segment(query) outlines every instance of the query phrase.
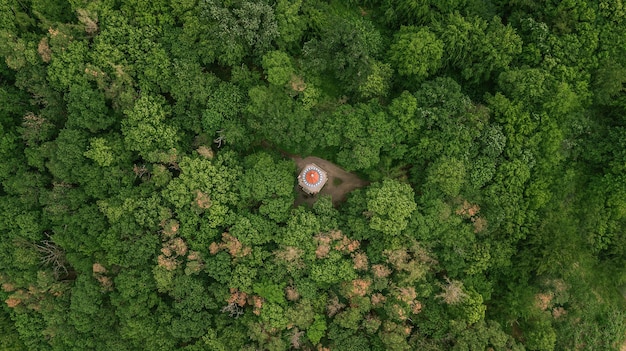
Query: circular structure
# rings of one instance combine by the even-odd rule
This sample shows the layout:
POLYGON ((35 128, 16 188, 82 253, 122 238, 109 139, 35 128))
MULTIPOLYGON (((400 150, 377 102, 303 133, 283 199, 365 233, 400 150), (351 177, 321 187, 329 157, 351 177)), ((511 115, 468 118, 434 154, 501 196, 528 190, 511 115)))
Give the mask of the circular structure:
POLYGON ((303 190, 307 193, 311 194, 315 194, 319 192, 322 188, 326 182, 327 178, 326 172, 314 164, 307 164, 302 170, 298 178, 298 181, 303 190))
POLYGON ((320 175, 318 171, 314 169, 310 169, 312 170, 307 171, 305 177, 305 181, 310 184, 313 185, 317 184, 318 183, 320 179, 320 175))

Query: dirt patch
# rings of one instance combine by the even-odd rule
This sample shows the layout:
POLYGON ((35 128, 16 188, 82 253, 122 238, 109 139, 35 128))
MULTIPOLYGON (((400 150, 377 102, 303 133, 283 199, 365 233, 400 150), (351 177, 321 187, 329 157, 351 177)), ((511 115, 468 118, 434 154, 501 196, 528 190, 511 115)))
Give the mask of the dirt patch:
POLYGON ((303 158, 292 156, 292 158, 297 165, 299 174, 306 164, 314 163, 327 172, 328 179, 325 185, 319 193, 313 196, 304 193, 297 184, 296 189, 297 196, 294 205, 307 204, 311 205, 316 202, 320 195, 330 195, 335 206, 344 201, 348 193, 357 188, 364 187, 370 183, 363 180, 353 173, 348 172, 331 162, 317 157, 309 157, 303 158))

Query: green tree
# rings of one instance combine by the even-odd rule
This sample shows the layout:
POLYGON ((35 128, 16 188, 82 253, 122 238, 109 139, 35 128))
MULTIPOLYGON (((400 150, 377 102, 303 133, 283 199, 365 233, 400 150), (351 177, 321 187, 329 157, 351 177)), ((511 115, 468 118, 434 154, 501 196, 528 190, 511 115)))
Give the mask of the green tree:
POLYGON ((279 35, 275 9, 262 1, 244 1, 231 4, 224 4, 215 0, 201 2, 198 9, 201 18, 205 19, 206 24, 201 25, 197 34, 200 38, 204 55, 203 61, 209 63, 214 60, 224 65, 234 66, 242 62, 245 57, 253 56, 258 60, 267 52, 272 49, 272 43, 279 35))
POLYGON ((522 43, 521 39, 512 27, 503 25, 500 18, 495 17, 488 21, 475 17, 466 18, 457 13, 449 15, 444 21, 435 25, 433 30, 444 44, 444 50, 447 54, 444 66, 456 68, 460 70, 463 79, 476 83, 490 79, 493 73, 503 70, 508 66, 517 54, 521 53, 522 43))
POLYGON ((416 208, 416 204, 414 198, 414 192, 410 185, 393 180, 385 180, 381 183, 370 186, 367 191, 367 209, 371 214, 370 223, 370 227, 387 235, 398 235, 407 227, 409 218, 411 214, 416 208))
POLYGON ((160 153, 166 152, 176 147, 178 143, 179 139, 176 128, 167 124, 167 119, 169 112, 162 99, 155 98, 151 96, 142 96, 135 104, 131 110, 125 111, 126 117, 122 123, 122 132, 124 136, 127 147, 131 150, 136 151, 145 159, 152 162, 161 161, 160 153))
POLYGON ((284 86, 289 82, 294 74, 294 69, 291 63, 291 58, 285 53, 281 51, 271 51, 264 55, 262 62, 267 75, 267 80, 272 84, 279 86, 284 86))
POLYGON ((436 36, 425 27, 403 27, 394 35, 394 40, 390 47, 389 58, 399 74, 403 76, 414 77, 418 80, 421 80, 436 72, 442 66, 442 59, 444 51, 444 45, 436 36))
POLYGON ((346 18, 333 15, 327 15, 320 24, 319 35, 305 43, 303 47, 303 66, 308 70, 319 75, 329 73, 342 84, 347 91, 354 93, 365 82, 375 64, 375 60, 382 50, 383 37, 370 21, 356 16, 346 18))
POLYGON ((466 168, 464 163, 458 159, 450 158, 442 158, 438 160, 429 168, 428 177, 429 182, 436 185, 444 195, 451 197, 458 196, 465 182, 466 176, 466 168))
POLYGON ((240 183, 240 187, 241 199, 246 203, 248 207, 256 207, 260 202, 259 212, 277 222, 285 221, 288 217, 290 209, 293 205, 294 196, 293 195, 295 168, 293 163, 289 161, 276 161, 269 154, 262 153, 248 156, 244 162, 244 167, 245 171, 240 183))
POLYGON ((67 102, 68 114, 68 119, 65 125, 71 128, 84 128, 94 133, 107 128, 117 121, 106 106, 104 94, 98 91, 94 91, 88 84, 84 85, 71 85, 69 92, 65 97, 67 102))

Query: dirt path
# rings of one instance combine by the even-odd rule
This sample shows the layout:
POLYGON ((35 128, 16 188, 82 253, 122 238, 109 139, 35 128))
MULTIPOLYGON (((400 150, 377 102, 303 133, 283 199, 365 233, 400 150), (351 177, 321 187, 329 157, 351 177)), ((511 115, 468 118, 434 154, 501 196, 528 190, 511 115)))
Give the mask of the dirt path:
POLYGON ((305 194, 297 184, 297 197, 294 204, 295 206, 306 203, 311 205, 316 202, 320 195, 330 195, 335 206, 345 200, 348 193, 357 188, 364 187, 370 183, 363 180, 354 174, 346 171, 333 163, 318 157, 311 157, 301 158, 294 155, 291 157, 297 165, 299 174, 306 164, 314 163, 327 172, 328 180, 318 195, 312 196, 305 194))

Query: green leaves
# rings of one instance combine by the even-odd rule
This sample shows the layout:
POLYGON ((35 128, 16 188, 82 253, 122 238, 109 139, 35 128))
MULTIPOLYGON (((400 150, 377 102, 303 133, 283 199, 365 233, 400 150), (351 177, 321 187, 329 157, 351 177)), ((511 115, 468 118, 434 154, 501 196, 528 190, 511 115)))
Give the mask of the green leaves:
MULTIPOLYGON (((238 195, 234 190, 234 186, 240 176, 240 170, 237 164, 223 165, 218 160, 210 161, 204 158, 197 157, 193 158, 185 157, 179 163, 181 173, 179 177, 170 182, 164 194, 164 198, 170 202, 176 209, 196 212, 197 214, 206 213, 207 225, 211 228, 216 228, 232 222, 231 209, 238 203, 238 195)), ((196 233, 190 232, 186 235, 196 235, 196 233)), ((197 238, 205 240, 209 238, 197 238)))
POLYGON ((4 302, 0 331, 20 339, 0 344, 31 349, 268 350, 304 349, 391 350, 577 349, 584 345, 594 351, 620 347, 625 334, 622 290, 625 279, 626 171, 625 12, 619 1, 566 0, 562 1, 401 0, 333 1, 311 0, 102 0, 5 0, 0 2, 0 160, 0 294, 4 302), (325 192, 294 207, 296 168, 292 159, 322 156, 360 177, 329 176, 325 192), (348 194, 346 203, 333 202, 335 189, 367 185, 348 194), (54 277, 49 254, 58 255, 68 273, 54 277), (555 282, 552 294, 537 294, 545 282, 555 282))
POLYGON ((458 196, 465 182, 466 176, 466 168, 463 162, 454 158, 441 158, 434 163, 429 169, 428 176, 428 181, 438 186, 439 190, 443 192, 444 195, 451 197, 458 196))
POLYGON ((370 227, 381 232, 386 235, 398 235, 407 227, 408 219, 411 214, 417 207, 414 199, 414 193, 409 184, 403 183, 393 180, 385 180, 380 184, 376 184, 370 187, 367 191, 367 209, 371 214, 370 223, 370 227))
POLYGON ((163 100, 147 95, 138 99, 132 109, 125 112, 127 118, 122 121, 122 132, 124 136, 127 147, 131 150, 136 151, 145 159, 152 162, 160 161, 159 153, 165 152, 176 147, 179 140, 179 136, 175 128, 167 124, 166 120, 170 111, 165 107, 163 100))
POLYGON ((321 339, 324 336, 326 328, 327 328, 325 318, 321 315, 315 315, 315 320, 313 324, 307 329, 307 337, 313 344, 317 344, 321 339))
POLYGON ((115 119, 107 107, 106 108, 104 93, 94 90, 87 84, 81 85, 72 85, 69 92, 66 96, 67 106, 69 116, 66 125, 72 128, 83 128, 88 130, 93 133, 103 130, 115 123, 115 119))
POLYGON ((374 64, 374 60, 382 50, 383 37, 370 21, 359 17, 344 18, 334 15, 328 15, 325 19, 318 38, 314 38, 305 43, 303 49, 303 62, 307 69, 317 74, 330 73, 350 92, 356 92, 366 80, 374 64))
POLYGON ((104 167, 110 166, 113 162, 113 158, 114 156, 111 149, 107 144, 106 140, 102 138, 93 138, 90 142, 90 146, 89 150, 84 153, 84 157, 85 156, 95 161, 99 166, 104 167))
POLYGON ((266 72, 268 81, 272 84, 279 86, 284 86, 289 82, 294 74, 294 69, 291 63, 291 58, 285 53, 281 51, 272 51, 263 56, 262 64, 266 72))
POLYGON ((438 39, 428 28, 423 27, 419 28, 410 26, 408 27, 402 27, 394 36, 394 41, 391 45, 389 54, 389 58, 396 68, 399 75, 414 77, 421 80, 436 72, 441 67, 444 50, 443 42, 438 39))
POLYGON ((279 35, 274 8, 260 1, 245 1, 234 4, 223 4, 219 1, 209 0, 202 2, 198 9, 201 17, 206 21, 201 36, 207 39, 202 41, 207 44, 215 54, 212 58, 224 65, 234 66, 241 62, 245 57, 252 56, 259 58, 272 48, 272 43, 279 35))
POLYGON ((451 14, 442 22, 434 25, 434 31, 444 43, 444 49, 447 54, 445 64, 460 70, 463 78, 471 82, 476 83, 489 79, 493 72, 505 69, 522 49, 522 41, 513 28, 502 24, 500 18, 496 17, 488 21, 475 17, 462 17, 459 13, 451 14))

